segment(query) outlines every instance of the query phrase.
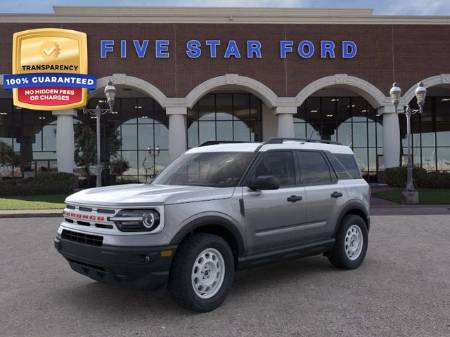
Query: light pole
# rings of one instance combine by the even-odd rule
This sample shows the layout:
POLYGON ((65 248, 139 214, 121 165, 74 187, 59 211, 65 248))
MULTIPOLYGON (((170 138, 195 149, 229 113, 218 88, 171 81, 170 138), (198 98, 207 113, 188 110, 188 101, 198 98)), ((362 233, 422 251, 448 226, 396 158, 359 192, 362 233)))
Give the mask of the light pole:
POLYGON ((113 109, 116 93, 116 89, 112 82, 110 80, 104 90, 105 97, 108 104, 108 109, 102 109, 98 103, 95 109, 83 109, 83 113, 88 113, 94 115, 96 119, 96 145, 97 151, 96 162, 96 187, 100 187, 102 184, 102 179, 101 148, 101 116, 107 113, 114 114, 113 109))
POLYGON ((416 98, 419 109, 412 109, 408 104, 402 108, 403 111, 398 112, 398 106, 400 101, 401 93, 401 89, 397 83, 393 83, 390 93, 391 100, 394 106, 396 113, 402 113, 406 116, 407 130, 408 157, 407 166, 407 180, 405 189, 402 194, 403 194, 406 203, 419 203, 419 195, 414 186, 413 179, 413 167, 412 144, 411 123, 411 119, 412 115, 419 114, 423 113, 423 107, 425 103, 426 95, 427 91, 422 82, 419 82, 417 86, 415 93, 416 98))

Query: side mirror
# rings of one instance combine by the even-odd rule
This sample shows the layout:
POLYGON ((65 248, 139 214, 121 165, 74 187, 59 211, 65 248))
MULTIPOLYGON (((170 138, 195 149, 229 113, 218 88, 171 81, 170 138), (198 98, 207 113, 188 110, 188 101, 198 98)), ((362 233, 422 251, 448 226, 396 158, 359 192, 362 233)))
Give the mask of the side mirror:
POLYGON ((262 176, 259 176, 255 178, 249 183, 248 187, 253 190, 274 190, 278 189, 280 184, 278 179, 275 177, 271 175, 266 175, 262 176))

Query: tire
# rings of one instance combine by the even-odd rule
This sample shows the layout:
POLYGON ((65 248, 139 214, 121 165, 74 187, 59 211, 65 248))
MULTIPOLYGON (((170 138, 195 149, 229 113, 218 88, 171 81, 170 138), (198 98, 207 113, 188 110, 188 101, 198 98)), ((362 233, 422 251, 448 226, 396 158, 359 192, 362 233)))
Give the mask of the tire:
POLYGON ((342 220, 341 225, 337 233, 335 245, 328 255, 329 261, 335 266, 342 269, 357 269, 362 263, 366 255, 368 244, 368 235, 367 226, 363 218, 357 215, 348 215, 342 220))
POLYGON ((231 248, 225 240, 218 236, 212 234, 202 233, 197 233, 190 236, 182 242, 177 250, 171 269, 168 285, 169 291, 176 302, 186 308, 198 312, 208 312, 213 310, 220 306, 224 301, 233 281, 235 269, 234 264, 234 257, 231 248))

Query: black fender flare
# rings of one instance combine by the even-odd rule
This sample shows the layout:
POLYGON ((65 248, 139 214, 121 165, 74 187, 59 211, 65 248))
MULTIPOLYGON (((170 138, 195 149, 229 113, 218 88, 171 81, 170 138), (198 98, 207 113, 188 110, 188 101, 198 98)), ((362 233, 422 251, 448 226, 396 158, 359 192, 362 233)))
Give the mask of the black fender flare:
POLYGON ((180 244, 183 239, 190 233, 201 227, 206 226, 217 226, 222 228, 229 232, 233 237, 236 243, 239 257, 244 254, 245 248, 243 236, 241 232, 236 225, 230 220, 222 216, 218 215, 205 215, 192 220, 182 225, 182 227, 175 235, 170 244, 176 245, 180 244))

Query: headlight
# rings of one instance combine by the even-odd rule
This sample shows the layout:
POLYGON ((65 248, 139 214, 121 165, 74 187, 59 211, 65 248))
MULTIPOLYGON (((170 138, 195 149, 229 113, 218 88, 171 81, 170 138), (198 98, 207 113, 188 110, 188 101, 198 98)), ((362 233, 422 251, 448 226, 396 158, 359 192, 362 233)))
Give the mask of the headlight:
POLYGON ((130 209, 119 211, 114 217, 110 218, 115 224, 120 231, 127 232, 153 232, 155 233, 161 231, 162 225, 160 222, 160 215, 158 211, 153 209, 130 209))

